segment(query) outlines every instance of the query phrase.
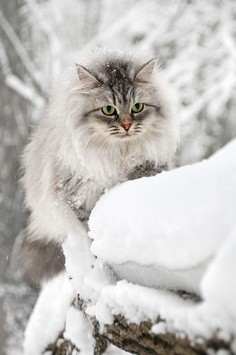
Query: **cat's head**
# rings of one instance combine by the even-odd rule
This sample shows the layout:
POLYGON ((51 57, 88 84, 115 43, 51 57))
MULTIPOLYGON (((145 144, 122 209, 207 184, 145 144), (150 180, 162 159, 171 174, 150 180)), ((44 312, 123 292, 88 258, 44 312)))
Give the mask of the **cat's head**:
POLYGON ((154 123, 161 110, 160 104, 155 99, 155 94, 153 95, 153 89, 151 83, 151 78, 155 65, 155 59, 140 68, 135 68, 129 61, 112 59, 99 66, 98 70, 94 73, 94 68, 90 69, 84 68, 83 66, 77 65, 79 80, 78 93, 84 96, 86 105, 83 108, 83 122, 89 125, 91 132, 101 134, 105 139, 114 140, 127 140, 131 138, 137 137, 144 132, 146 126, 150 130, 152 125, 155 130, 154 123))
POLYGON ((130 57, 112 55, 91 63, 87 66, 77 65, 78 84, 76 88, 77 94, 83 98, 83 102, 81 116, 81 123, 89 129, 91 136, 115 142, 134 141, 144 136, 147 140, 164 134, 163 129, 169 123, 168 120, 172 114, 172 103, 166 100, 165 89, 160 78, 161 74, 157 68, 157 60, 153 59, 142 65, 138 65, 130 57))
POLYGON ((179 132, 175 109, 171 95, 155 59, 142 64, 131 56, 109 52, 105 55, 92 55, 90 60, 85 60, 70 71, 70 75, 65 74, 58 89, 60 97, 56 96, 54 100, 54 117, 61 117, 62 136, 65 129, 69 128, 69 136, 78 155, 83 156, 89 152, 98 152, 104 156, 117 157, 126 153, 126 157, 142 155, 149 159, 155 160, 157 164, 161 161, 170 161, 176 150, 179 132))

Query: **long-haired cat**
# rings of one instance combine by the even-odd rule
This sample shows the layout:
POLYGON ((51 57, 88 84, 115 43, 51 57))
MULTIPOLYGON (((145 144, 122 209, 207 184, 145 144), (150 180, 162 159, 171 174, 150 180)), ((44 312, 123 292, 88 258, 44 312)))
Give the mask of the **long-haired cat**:
POLYGON ((24 152, 22 164, 23 174, 22 182, 25 193, 26 206, 30 212, 29 222, 21 251, 22 258, 26 271, 36 283, 43 279, 51 277, 63 268, 64 260, 61 245, 71 230, 84 233, 89 215, 95 204, 105 190, 123 181, 140 177, 153 175, 169 168, 176 149, 178 138, 178 124, 172 102, 161 73, 157 68, 155 59, 142 65, 131 56, 119 52, 103 51, 81 64, 67 70, 58 82, 41 119, 31 139, 24 152))

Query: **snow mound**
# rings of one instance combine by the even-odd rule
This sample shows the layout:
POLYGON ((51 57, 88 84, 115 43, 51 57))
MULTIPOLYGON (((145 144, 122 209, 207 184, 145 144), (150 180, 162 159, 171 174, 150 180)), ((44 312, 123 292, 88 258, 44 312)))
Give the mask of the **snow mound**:
MULTIPOLYGON (((215 257, 228 238, 231 232, 236 226, 235 214, 236 208, 236 139, 207 160, 190 166, 186 166, 151 177, 129 181, 110 190, 99 200, 91 214, 89 223, 90 229, 89 234, 93 241, 91 247, 92 253, 104 262, 112 266, 119 279, 123 279, 146 286, 179 289, 190 291, 200 292, 200 282, 208 265, 214 261, 218 262, 215 257)), ((227 263, 227 257, 223 258, 227 263)))
MULTIPOLYGON (((101 326, 114 322, 114 316, 121 314, 130 322, 138 323, 145 320, 151 321, 153 325, 151 331, 154 334, 170 332, 182 337, 187 335, 193 342, 216 337, 229 342, 231 352, 236 352, 236 308, 236 222, 235 218, 236 204, 236 139, 206 161, 152 177, 128 182, 114 188, 105 194, 96 205, 90 217, 90 235, 92 239, 91 250, 96 257, 92 270, 88 266, 93 257, 90 252, 89 245, 77 233, 71 233, 64 245, 66 260, 67 274, 62 275, 45 284, 31 317, 25 335, 25 354, 40 354, 49 342, 53 341, 65 325, 64 337, 73 341, 83 354, 93 354, 92 324, 88 317, 70 305, 75 293, 81 293, 87 304, 85 312, 89 317, 96 317, 101 326), (198 302, 187 300, 168 290, 168 288, 198 291, 202 300, 198 302), (115 279, 110 271, 111 266, 121 280, 115 279), (77 258, 83 254, 84 258, 77 258)), ((122 354, 116 348, 109 348, 106 354, 122 354)))
POLYGON ((57 337, 64 327, 68 311, 69 308, 76 294, 73 290, 66 273, 62 273, 53 279, 47 282, 43 285, 42 290, 32 313, 25 331, 24 348, 24 355, 41 355, 45 349, 49 344, 54 342, 57 337))

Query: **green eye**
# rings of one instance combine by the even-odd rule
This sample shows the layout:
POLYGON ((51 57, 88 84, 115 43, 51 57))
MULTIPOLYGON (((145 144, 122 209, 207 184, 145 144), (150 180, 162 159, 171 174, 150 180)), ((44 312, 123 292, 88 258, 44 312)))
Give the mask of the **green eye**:
POLYGON ((116 112, 116 111, 115 107, 109 105, 107 106, 103 106, 101 110, 102 110, 102 113, 108 116, 114 115, 116 112))
POLYGON ((131 109, 132 112, 134 113, 138 113, 142 111, 144 107, 144 104, 142 103, 137 103, 133 105, 131 109))

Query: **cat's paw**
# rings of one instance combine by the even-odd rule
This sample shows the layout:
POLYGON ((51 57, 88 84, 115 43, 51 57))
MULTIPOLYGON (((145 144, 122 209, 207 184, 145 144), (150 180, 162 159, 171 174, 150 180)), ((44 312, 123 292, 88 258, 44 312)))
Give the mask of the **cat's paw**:
POLYGON ((154 163, 155 162, 146 161, 146 162, 140 165, 137 165, 134 169, 128 176, 128 180, 132 180, 137 179, 142 177, 146 177, 153 176, 157 174, 162 172, 164 170, 168 170, 168 165, 166 164, 164 164, 156 166, 154 163))

